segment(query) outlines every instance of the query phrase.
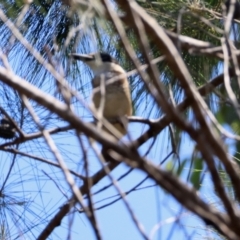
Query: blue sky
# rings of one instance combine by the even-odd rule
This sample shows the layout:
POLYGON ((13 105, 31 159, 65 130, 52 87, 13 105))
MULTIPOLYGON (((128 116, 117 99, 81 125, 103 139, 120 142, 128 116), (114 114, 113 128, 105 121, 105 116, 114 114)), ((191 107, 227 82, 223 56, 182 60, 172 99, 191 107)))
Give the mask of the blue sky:
MULTIPOLYGON (((2 216, 6 214, 12 234, 16 236, 30 230, 23 239, 35 239, 47 223, 71 195, 71 191, 66 183, 61 170, 27 157, 17 156, 11 175, 6 185, 4 193, 10 199, 6 199, 9 207, 5 212, 1 212, 2 216)), ((168 193, 153 185, 152 180, 148 180, 140 187, 144 188, 133 192, 127 196, 127 200, 137 218, 142 225, 148 236, 153 236, 152 240, 181 239, 203 239, 206 235, 217 237, 206 229, 202 221, 181 207, 168 193), (175 217, 180 217, 177 225, 175 217), (153 232, 158 223, 159 228, 153 232)), ((96 212, 101 232, 104 240, 126 240, 143 239, 133 222, 123 202, 120 201, 96 212)), ((84 214, 76 213, 65 217, 60 227, 56 228, 50 239, 67 239, 68 233, 71 226, 71 239, 95 239, 91 226, 84 214)), ((55 135, 53 137, 64 159, 70 168, 80 173, 83 171, 83 156, 79 148, 79 144, 73 132, 68 132, 55 135)), ((168 155, 171 150, 169 135, 165 129, 159 137, 147 158, 157 164, 168 155)), ((54 161, 55 160, 44 140, 40 139, 21 144, 18 150, 54 161)), ((190 159, 181 176, 185 182, 189 169, 190 161, 194 146, 186 135, 179 152, 180 160, 190 159)), ((118 183, 123 192, 128 191, 146 176, 138 170, 134 171, 118 183)), ((85 67, 80 63, 80 72, 84 73, 78 78, 70 81, 77 90, 82 82, 88 86, 83 96, 89 103, 90 90, 89 86, 90 78, 85 67)), ((93 197, 97 208, 111 201, 118 192, 112 187, 93 197)), ((201 191, 201 196, 208 202, 214 203, 217 201, 207 173, 201 191)), ((150 99, 141 99, 142 105, 137 111, 137 116, 154 118, 157 110, 152 108, 150 99)), ((10 153, 0 152, 1 183, 3 182, 8 172, 12 157, 10 153)), ((85 140, 85 145, 89 157, 90 171, 93 174, 100 169, 100 165, 85 140)), ((130 123, 128 131, 134 140, 146 129, 143 125, 130 123)), ((55 81, 47 77, 41 89, 54 95, 55 81)), ((128 170, 127 166, 121 164, 112 173, 115 179, 128 170)), ((88 115, 81 105, 77 103, 75 109, 79 116, 87 120, 88 115)), ((46 121, 49 127, 64 125, 60 118, 46 121)), ((106 176, 102 181, 92 188, 93 193, 110 182, 106 176)), ((24 129, 37 131, 31 120, 31 127, 28 126, 29 122, 25 123, 24 129)), ((150 141, 140 148, 141 153, 146 152, 151 142, 150 141)), ((17 74, 21 66, 14 64, 16 60, 11 63, 17 74)), ((41 118, 45 112, 36 106, 36 110, 41 118)), ((172 155, 163 167, 173 160, 172 155)), ((5 100, 1 99, 0 104, 5 106, 5 100)), ((88 52, 96 50, 92 45, 88 52)), ((76 184, 81 185, 81 181, 76 179, 76 184)), ((84 47, 79 46, 79 50, 83 51, 84 47)), ((0 224, 5 224, 2 217, 0 224)), ((24 76, 24 69, 20 74, 24 76)), ((6 140, 1 140, 0 144, 6 140)))
MULTIPOLYGON (((57 212, 66 199, 63 195, 72 196, 60 170, 29 158, 19 156, 13 170, 11 177, 8 182, 14 186, 10 189, 6 188, 6 193, 16 198, 19 203, 24 195, 25 205, 15 204, 15 208, 24 219, 28 226, 32 224, 39 224, 41 219, 45 216, 49 219, 57 212), (21 181, 19 185, 16 184, 16 180, 21 181)), ((133 192, 127 196, 127 200, 139 221, 142 225, 147 235, 151 235, 155 225, 161 223, 161 227, 155 232, 153 239, 188 239, 193 232, 199 231, 199 226, 204 229, 203 223, 179 206, 177 202, 168 194, 157 187, 153 186, 133 192), (172 228, 175 222, 174 217, 180 215, 180 222, 176 227, 172 228)), ((132 239, 143 239, 139 233, 122 201, 118 202, 103 209, 96 211, 98 221, 104 240, 117 239, 131 240, 132 239)), ((59 226, 50 239, 67 239, 69 225, 71 225, 71 231, 72 239, 95 239, 90 225, 84 214, 75 213, 72 225, 71 222, 72 215, 66 216, 60 228, 59 226)), ((53 136, 53 137, 69 167, 81 173, 83 162, 81 151, 74 135, 69 132, 53 136)), ((157 163, 167 156, 171 148, 166 130, 164 129, 147 158, 157 163)), ((35 140, 19 146, 21 151, 29 152, 37 156, 41 156, 54 161, 54 159, 43 140, 35 140)), ((142 180, 145 176, 142 172, 135 170, 118 183, 122 191, 127 191, 142 180)), ((93 197, 95 202, 102 201, 96 204, 96 207, 102 206, 112 200, 111 197, 116 195, 116 191, 113 187, 93 197)), ((186 136, 180 151, 180 161, 190 157, 193 149, 192 144, 186 136)), ((144 127, 140 124, 136 124, 130 123, 129 131, 133 140, 142 133, 144 127)), ((90 172, 94 173, 101 168, 93 153, 89 150, 88 152, 90 161, 90 172)), ((3 174, 2 177, 7 174, 7 170, 10 162, 10 155, 5 153, 1 152, 1 159, 5 159, 1 164, 3 174)), ((28 233, 29 239, 35 239, 38 234, 46 224, 47 218, 40 225, 32 230, 32 234, 28 233)), ((117 178, 127 171, 128 167, 122 164, 113 171, 112 175, 117 178)), ((106 177, 99 183, 93 187, 92 193, 109 183, 109 179, 106 177)), ((155 183, 148 179, 141 187, 151 186, 155 183)), ((149 143, 140 148, 142 153, 146 152, 150 143, 149 143)), ((208 189, 203 193, 207 196, 213 189, 208 189)), ((188 170, 186 166, 185 172, 182 176, 185 180, 188 170)), ((143 110, 139 109, 139 117, 143 110)), ((166 163, 171 161, 171 156, 166 163)), ((77 184, 82 184, 78 180, 77 184)))
MULTIPOLYGON (((70 197, 71 193, 61 171, 53 167, 29 158, 18 156, 11 176, 8 182, 12 187, 6 188, 6 194, 13 196, 17 199, 18 204, 11 204, 11 208, 19 213, 22 219, 18 221, 22 224, 16 233, 25 228, 24 224, 30 226, 36 224, 40 226, 32 228, 32 233, 28 233, 29 239, 35 239, 44 227, 49 219, 57 212, 63 203, 67 200, 65 196, 70 197), (24 204, 19 204, 22 200, 24 198, 24 204), (42 222, 40 220, 48 217, 42 222)), ((167 193, 154 185, 153 181, 148 180, 141 186, 143 189, 133 192, 127 196, 127 200, 137 218, 142 225, 148 236, 153 236, 152 240, 159 239, 195 239, 197 236, 202 237, 207 235, 204 224, 185 209, 184 209, 167 193), (153 232, 158 223, 160 226, 153 234, 153 232), (175 217, 179 217, 177 225, 175 217)), ((99 226, 104 240, 122 240, 143 239, 139 233, 122 201, 118 202, 95 212, 99 222, 99 226)), ((95 239, 92 229, 87 219, 84 214, 75 213, 72 221, 72 214, 65 217, 60 227, 56 228, 50 239, 67 239, 69 227, 71 225, 71 239, 95 239)), ((74 133, 70 132, 52 135, 64 159, 70 168, 80 173, 83 168, 83 157, 74 133)), ((162 131, 153 148, 147 158, 157 164, 168 155, 171 150, 171 146, 169 136, 167 130, 162 131)), ((20 151, 26 152, 55 161, 44 141, 41 139, 25 143, 20 146, 20 151)), ((142 172, 135 170, 118 183, 123 192, 127 191, 142 180, 145 176, 142 172)), ((104 205, 112 200, 117 193, 115 189, 112 187, 93 197, 97 207, 104 205)), ((186 159, 190 159, 194 146, 186 135, 179 153, 180 161, 186 159)), ((215 198, 208 177, 206 177, 201 191, 203 198, 210 202, 214 202, 215 198)), ((90 172, 93 174, 100 169, 100 165, 92 152, 86 142, 85 143, 90 161, 90 172)), ((134 140, 147 128, 141 124, 131 123, 129 126, 129 133, 134 140)), ((1 160, 2 176, 2 181, 8 172, 11 155, 1 152, 1 160)), ((112 175, 116 179, 128 170, 127 166, 122 164, 113 171, 112 175)), ((109 179, 106 177, 92 188, 92 193, 109 183, 109 179)), ((136 115, 144 117, 148 117, 148 113, 144 104, 143 109, 139 108, 136 115)), ((187 164, 181 177, 185 182, 189 168, 189 164, 187 164)), ((142 153, 146 152, 151 143, 150 141, 139 149, 142 153)), ((85 112, 82 108, 78 108, 77 111, 82 116, 86 116, 85 112)), ((16 226, 13 221, 14 217, 12 215, 7 217, 10 221, 9 222, 16 226)), ((171 155, 166 162, 165 166, 174 159, 171 155)), ((150 118, 154 118, 156 113, 153 108, 150 118)), ((90 91, 88 91, 86 101, 89 102, 90 91)), ((59 122, 52 121, 52 125, 59 125, 59 122)), ((76 184, 80 185, 82 181, 76 180, 76 184)), ((17 229, 12 226, 12 229, 17 229)))

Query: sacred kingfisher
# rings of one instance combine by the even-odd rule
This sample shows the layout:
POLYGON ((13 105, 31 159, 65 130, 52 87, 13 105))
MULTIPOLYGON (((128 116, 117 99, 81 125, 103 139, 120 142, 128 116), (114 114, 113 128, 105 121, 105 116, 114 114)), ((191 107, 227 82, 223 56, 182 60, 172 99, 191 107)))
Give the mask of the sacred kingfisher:
POLYGON ((76 60, 79 60, 89 66, 92 71, 94 75, 92 82, 93 92, 92 96, 92 100, 96 110, 99 110, 101 104, 101 100, 104 96, 104 105, 102 111, 102 115, 121 133, 121 137, 125 135, 127 131, 127 123, 126 116, 132 116, 132 103, 130 90, 128 81, 125 70, 120 66, 116 59, 112 57, 107 53, 80 54, 74 53, 70 55, 76 60), (104 95, 102 94, 101 89, 102 83, 105 88, 104 95), (122 120, 125 118, 125 121, 122 120), (115 78, 116 80, 112 79, 115 78))

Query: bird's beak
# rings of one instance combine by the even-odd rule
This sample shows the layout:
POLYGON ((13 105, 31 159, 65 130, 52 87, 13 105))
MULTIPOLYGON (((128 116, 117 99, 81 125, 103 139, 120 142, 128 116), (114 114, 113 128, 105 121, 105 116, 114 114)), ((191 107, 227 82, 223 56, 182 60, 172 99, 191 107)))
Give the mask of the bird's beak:
POLYGON ((81 54, 73 53, 69 55, 75 59, 75 60, 79 60, 85 62, 91 61, 94 60, 94 56, 86 54, 81 54))

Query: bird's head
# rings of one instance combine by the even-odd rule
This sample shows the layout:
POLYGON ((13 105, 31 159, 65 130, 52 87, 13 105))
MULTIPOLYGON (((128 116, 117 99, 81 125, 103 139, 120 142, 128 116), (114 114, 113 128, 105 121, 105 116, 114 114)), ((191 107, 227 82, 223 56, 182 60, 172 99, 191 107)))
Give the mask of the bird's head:
POLYGON ((79 60, 83 62, 89 66, 93 72, 95 76, 110 72, 124 73, 125 72, 123 68, 118 64, 117 60, 107 53, 100 53, 86 54, 82 54, 72 53, 71 55, 75 60, 79 60))

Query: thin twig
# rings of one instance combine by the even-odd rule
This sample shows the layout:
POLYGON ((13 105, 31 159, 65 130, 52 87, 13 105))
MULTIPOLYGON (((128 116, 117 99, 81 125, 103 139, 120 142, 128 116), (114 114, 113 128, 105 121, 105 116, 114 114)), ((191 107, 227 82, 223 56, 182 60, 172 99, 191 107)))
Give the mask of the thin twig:
MULTIPOLYGON (((33 155, 23 152, 20 151, 16 149, 12 148, 2 148, 4 149, 0 149, 3 151, 15 154, 19 154, 19 155, 34 159, 41 162, 46 163, 46 164, 51 165, 58 168, 60 168, 62 167, 58 164, 49 160, 33 155)), ((86 180, 86 177, 83 176, 74 171, 69 169, 69 172, 75 176, 83 180, 86 180)))

